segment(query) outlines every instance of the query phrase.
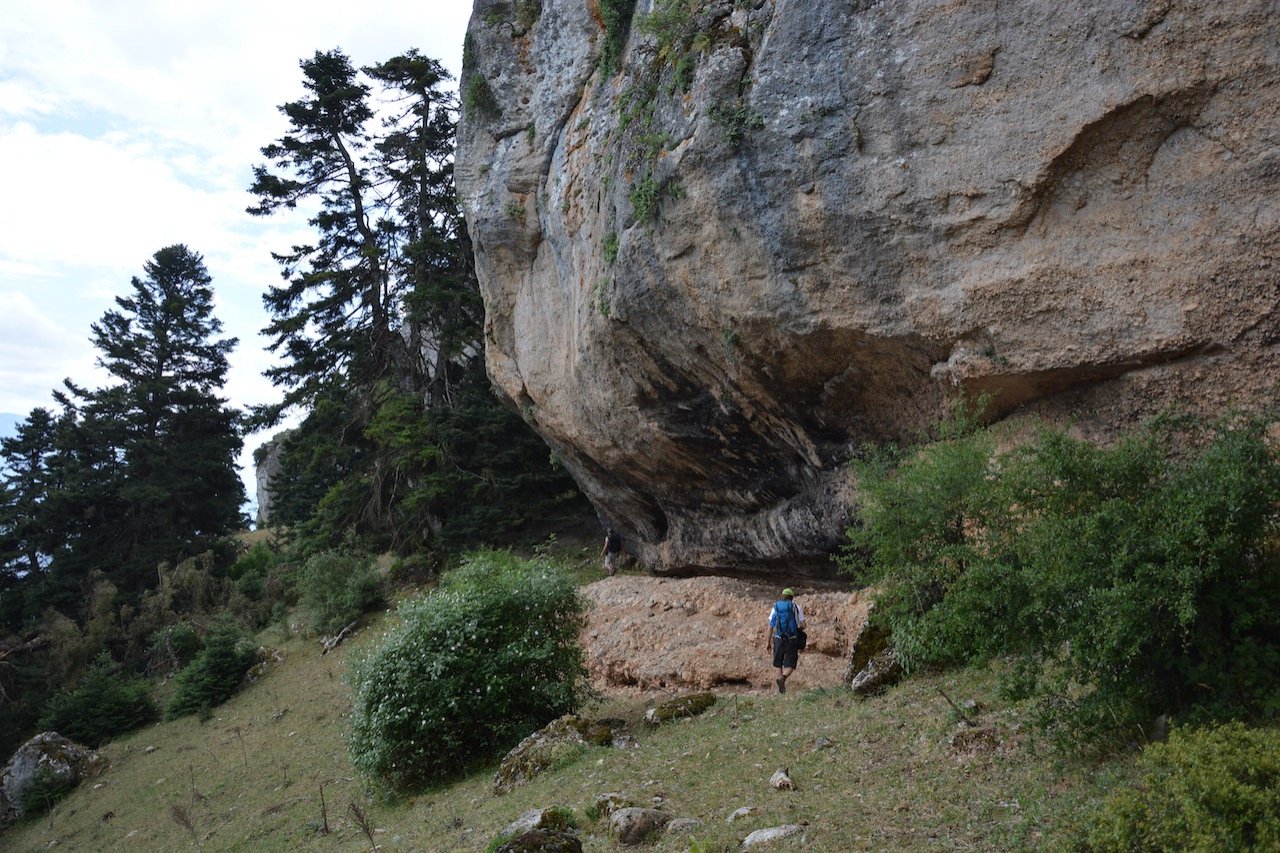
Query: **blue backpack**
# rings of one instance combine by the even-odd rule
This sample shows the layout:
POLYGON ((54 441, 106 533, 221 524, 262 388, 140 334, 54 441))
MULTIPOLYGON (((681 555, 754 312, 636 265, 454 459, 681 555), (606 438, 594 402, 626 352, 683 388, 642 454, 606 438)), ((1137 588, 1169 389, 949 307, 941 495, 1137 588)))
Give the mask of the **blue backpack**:
POLYGON ((777 618, 775 625, 775 633, 779 636, 787 638, 796 637, 798 632, 795 604, 791 601, 784 599, 776 602, 774 607, 777 618))

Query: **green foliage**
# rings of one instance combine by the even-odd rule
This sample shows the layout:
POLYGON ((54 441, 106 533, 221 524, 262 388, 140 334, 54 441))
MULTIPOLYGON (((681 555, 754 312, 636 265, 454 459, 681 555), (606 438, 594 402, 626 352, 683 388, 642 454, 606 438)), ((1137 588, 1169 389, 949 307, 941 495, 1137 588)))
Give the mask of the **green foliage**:
POLYGON ((539 19, 542 11, 542 0, 515 0, 515 21, 514 34, 518 36, 527 33, 539 19))
POLYGON ((167 674, 180 670, 193 660, 200 650, 200 640, 195 628, 190 622, 183 621, 167 626, 151 635, 148 646, 148 672, 152 674, 167 674))
POLYGON ((36 619, 47 606, 73 613, 92 572, 103 572, 129 600, 153 585, 158 562, 173 562, 211 548, 240 525, 243 490, 234 462, 241 444, 239 414, 218 397, 236 340, 217 338, 223 327, 213 314, 213 285, 200 255, 180 244, 159 249, 144 265, 145 278, 132 278, 130 295, 115 298, 116 306, 92 325, 91 341, 99 353, 98 363, 116 383, 99 389, 82 388, 67 380, 65 390, 54 393, 64 410, 58 416, 37 408, 14 436, 0 441, 0 571, 5 601, 0 613, 11 630, 36 619))
POLYGON ((604 25, 604 36, 601 49, 600 66, 602 79, 612 77, 619 69, 622 52, 626 44, 634 11, 636 0, 600 0, 600 11, 604 25))
POLYGON ((333 634, 360 618, 362 614, 382 605, 384 599, 381 582, 370 555, 325 551, 310 556, 301 568, 298 579, 300 591, 299 603, 310 616, 312 629, 317 632, 333 634))
POLYGON ((477 72, 472 74, 468 79, 463 99, 463 103, 468 115, 495 118, 501 115, 501 108, 489 83, 483 75, 477 72))
POLYGON ((585 606, 568 574, 545 561, 523 561, 506 552, 486 551, 473 554, 445 578, 441 588, 400 607, 401 623, 367 656, 353 667, 351 678, 355 694, 350 743, 354 765, 370 780, 398 793, 451 777, 475 762, 495 757, 547 722, 578 707, 587 692, 582 653, 577 641, 585 606))
POLYGON ((722 130, 725 140, 734 148, 740 147, 749 131, 763 129, 765 120, 751 106, 741 100, 731 105, 717 103, 710 112, 710 119, 722 130))
POLYGON ((1014 655, 1019 663, 1007 684, 1012 694, 1040 696, 1048 719, 1069 722, 1074 729, 1134 734, 1162 712, 1207 716, 1275 715, 1280 706, 1280 460, 1267 445, 1261 422, 1229 423, 1179 436, 1160 425, 1108 448, 1096 447, 1049 428, 1014 450, 998 452, 990 434, 958 428, 896 464, 892 457, 874 456, 859 464, 863 505, 842 562, 866 583, 881 586, 875 618, 892 630, 895 644, 907 668, 982 660, 995 655, 1014 655))
POLYGON ((192 713, 205 714, 231 697, 239 687, 246 671, 258 661, 258 649, 233 622, 223 621, 209 634, 199 655, 175 677, 175 690, 165 708, 166 719, 172 719, 192 713))
POLYGON ((28 818, 44 813, 74 790, 76 783, 70 779, 62 777, 48 766, 42 766, 36 770, 27 786, 22 791, 19 805, 24 816, 28 818))
POLYGON ((1259 851, 1280 849, 1280 730, 1247 728, 1240 722, 1205 728, 1174 728, 1167 742, 1149 745, 1138 761, 1142 774, 1135 787, 1115 791, 1096 815, 1091 815, 1080 847, 1092 851, 1164 851, 1203 850, 1259 851))
POLYGON ((616 232, 610 231, 604 238, 602 246, 603 256, 607 263, 612 264, 616 262, 619 249, 619 238, 616 232))
POLYGON ((602 277, 597 282, 593 290, 593 298, 592 303, 601 316, 607 319, 611 316, 611 304, 609 296, 609 279, 602 277))
POLYGON ((228 570, 228 576, 235 584, 238 591, 247 598, 254 601, 260 600, 266 595, 270 574, 280 565, 281 557, 277 552, 263 544, 259 543, 240 555, 228 570))
POLYGON ((116 736, 133 730, 154 721, 159 715, 146 680, 118 673, 115 662, 104 651, 95 661, 81 684, 72 691, 61 693, 52 698, 46 706, 39 722, 40 729, 55 731, 67 738, 94 748, 116 736))
POLYGON ((649 222, 656 218, 657 206, 661 198, 663 187, 652 173, 648 173, 633 185, 629 193, 629 197, 636 220, 640 222, 649 222))
POLYGON ((703 5, 696 0, 657 0, 651 13, 641 20, 641 30, 655 37, 657 50, 656 62, 670 67, 673 72, 670 91, 687 91, 691 83, 697 55, 711 47, 711 35, 704 31, 698 17, 703 5))

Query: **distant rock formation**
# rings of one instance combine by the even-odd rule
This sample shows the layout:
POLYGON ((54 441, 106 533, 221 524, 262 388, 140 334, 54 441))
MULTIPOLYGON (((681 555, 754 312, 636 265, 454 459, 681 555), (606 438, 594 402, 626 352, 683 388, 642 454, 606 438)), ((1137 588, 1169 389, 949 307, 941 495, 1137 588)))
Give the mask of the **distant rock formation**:
POLYGON ((281 471, 281 459, 284 443, 296 431, 286 430, 274 435, 257 448, 254 453, 257 507, 256 527, 261 528, 269 524, 272 502, 271 482, 281 471))
POLYGON ((993 393, 995 416, 1027 411, 1102 436, 1163 408, 1272 407, 1280 397, 1280 67, 1274 3, 1267 0, 1088 2, 738 0, 656 4, 664 14, 641 24, 655 2, 638 3, 629 27, 607 23, 619 0, 477 1, 467 37, 457 174, 486 305, 487 368, 501 392, 549 442, 600 512, 621 530, 640 559, 660 572, 826 573, 858 493, 845 461, 864 443, 910 438, 941 417, 956 394, 993 393), (617 74, 601 72, 605 46, 618 55, 617 74))

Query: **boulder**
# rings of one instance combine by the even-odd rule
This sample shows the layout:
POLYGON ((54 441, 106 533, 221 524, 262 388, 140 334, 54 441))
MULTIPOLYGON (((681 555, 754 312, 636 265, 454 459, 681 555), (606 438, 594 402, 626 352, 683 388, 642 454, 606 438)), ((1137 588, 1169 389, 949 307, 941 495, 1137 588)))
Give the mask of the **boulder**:
POLYGON ((632 807, 621 809, 612 815, 610 821, 610 834, 622 845, 636 845, 650 841, 657 837, 673 819, 671 815, 656 809, 652 809, 632 807))
POLYGON ((85 778, 100 771, 103 763, 98 753, 80 745, 54 732, 44 732, 33 737, 19 748, 0 772, 0 827, 7 826, 27 815, 29 809, 42 809, 46 804, 42 802, 31 802, 33 798, 38 800, 42 792, 52 798, 64 794, 85 778))
POLYGON ((506 793, 523 784, 570 755, 578 748, 588 745, 608 746, 623 735, 623 720, 594 721, 571 713, 556 719, 540 730, 526 737, 503 758, 493 780, 493 791, 498 794, 506 793))
POLYGON ((874 695, 899 681, 904 674, 901 663, 892 646, 889 630, 872 623, 870 606, 865 617, 854 635, 845 674, 845 684, 851 688, 856 695, 865 696, 874 695))
POLYGON ((945 414, 957 395, 992 394, 991 418, 1030 414, 1103 438, 1169 406, 1214 413, 1236 406, 1262 412, 1280 403, 1280 308, 1275 287, 1280 264, 1280 67, 1273 0, 1136 0, 1126 3, 1068 0, 1050 4, 711 0, 681 8, 658 34, 640 26, 653 4, 636 2, 631 20, 607 25, 597 2, 540 0, 536 21, 514 28, 510 0, 476 0, 467 38, 456 176, 485 306, 485 362, 498 391, 545 439, 604 517, 611 519, 642 563, 661 573, 827 574, 860 493, 848 457, 866 443, 910 440, 945 414))
POLYGON ((689 718, 700 715, 712 707, 716 701, 716 696, 710 692, 700 692, 685 695, 668 700, 646 711, 645 720, 648 725, 656 727, 676 719, 689 718))
POLYGON ((693 835, 701 830, 704 825, 703 821, 693 818, 678 818, 667 823, 666 832, 669 836, 693 835))
POLYGON ((897 683, 903 675, 903 668, 893 648, 885 648, 870 660, 867 664, 852 680, 850 687, 855 694, 864 697, 874 695, 897 683))
POLYGON ((502 835, 509 837, 518 837, 533 831, 552 831, 567 832, 573 829, 571 825, 571 814, 569 810, 563 807, 554 806, 552 807, 531 809, 525 812, 503 830, 502 835))
POLYGON ((573 831, 567 831, 535 829, 523 833, 498 847, 494 853, 583 853, 583 843, 573 831))
MULTIPOLYGON (((591 604, 583 637, 592 684, 601 690, 731 691, 753 686, 773 690, 776 674, 766 647, 768 613, 782 588, 755 580, 715 577, 674 578, 639 576, 619 576, 587 585, 582 592, 591 604)), ((846 668, 851 634, 864 619, 866 603, 857 592, 828 588, 813 588, 795 584, 808 622, 811 642, 789 684, 794 688, 839 684, 846 668)))
POLYGON ((743 840, 742 847, 748 849, 763 847, 778 841, 791 838, 803 837, 805 828, 801 825, 791 824, 761 829, 752 832, 743 840))

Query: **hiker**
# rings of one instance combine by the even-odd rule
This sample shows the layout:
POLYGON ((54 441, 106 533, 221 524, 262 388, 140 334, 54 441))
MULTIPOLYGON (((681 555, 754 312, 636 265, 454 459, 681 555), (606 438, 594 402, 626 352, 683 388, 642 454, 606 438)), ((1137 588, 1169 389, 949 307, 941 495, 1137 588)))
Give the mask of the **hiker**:
POLYGON ((617 573, 618 563, 622 549, 622 539, 620 535, 611 525, 607 530, 601 553, 604 559, 604 568, 609 576, 613 576, 617 573))
POLYGON ((795 594, 793 588, 787 588, 782 591, 782 598, 774 604, 769 616, 769 639, 766 645, 766 650, 773 649, 773 665, 777 668, 778 676, 775 682, 779 693, 786 693, 786 680, 797 666, 799 653, 799 633, 805 626, 805 618, 799 604, 793 600, 795 594))

